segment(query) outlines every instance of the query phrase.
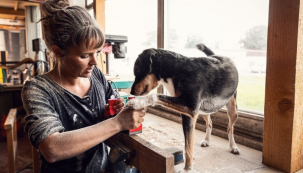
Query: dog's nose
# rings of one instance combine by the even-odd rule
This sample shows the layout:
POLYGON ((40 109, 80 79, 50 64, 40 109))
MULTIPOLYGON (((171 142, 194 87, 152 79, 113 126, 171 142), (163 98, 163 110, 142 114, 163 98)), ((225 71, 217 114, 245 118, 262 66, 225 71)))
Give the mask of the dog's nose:
POLYGON ((133 85, 130 92, 131 95, 135 95, 134 89, 133 85))

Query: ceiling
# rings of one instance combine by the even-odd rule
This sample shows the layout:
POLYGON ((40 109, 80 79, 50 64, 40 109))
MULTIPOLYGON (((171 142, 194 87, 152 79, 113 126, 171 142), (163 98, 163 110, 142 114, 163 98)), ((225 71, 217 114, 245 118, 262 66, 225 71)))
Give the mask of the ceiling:
POLYGON ((1 0, 0 3, 0 29, 6 29, 14 27, 24 27, 25 25, 25 16, 26 18, 25 11, 25 6, 36 6, 40 5, 37 3, 41 1, 39 0, 1 0))

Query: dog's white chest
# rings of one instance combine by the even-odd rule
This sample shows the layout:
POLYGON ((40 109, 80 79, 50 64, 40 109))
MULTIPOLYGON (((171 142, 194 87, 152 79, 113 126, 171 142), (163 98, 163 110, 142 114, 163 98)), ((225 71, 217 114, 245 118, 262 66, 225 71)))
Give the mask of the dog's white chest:
POLYGON ((167 78, 167 82, 166 83, 162 77, 159 82, 161 84, 167 89, 170 95, 170 96, 174 97, 175 95, 175 90, 172 79, 171 78, 167 78))

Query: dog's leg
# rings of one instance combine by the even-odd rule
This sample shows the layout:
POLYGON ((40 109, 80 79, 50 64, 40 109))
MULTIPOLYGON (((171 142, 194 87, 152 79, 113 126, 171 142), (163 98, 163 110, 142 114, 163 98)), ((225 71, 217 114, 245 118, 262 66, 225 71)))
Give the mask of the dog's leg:
POLYGON ((234 96, 232 96, 232 97, 226 105, 228 117, 229 117, 229 123, 227 132, 228 132, 229 141, 230 145, 230 149, 231 153, 235 154, 239 154, 240 152, 240 151, 237 146, 234 139, 234 125, 238 117, 237 109, 236 100, 234 96))
POLYGON ((197 116, 195 116, 192 118, 182 114, 182 123, 184 135, 185 141, 185 159, 186 157, 185 168, 183 168, 187 171, 193 170, 193 163, 194 151, 195 133, 195 126, 197 118, 197 116))
POLYGON ((210 142, 212 127, 212 122, 210 116, 210 114, 202 114, 204 121, 205 119, 206 125, 206 135, 204 140, 201 145, 202 147, 206 147, 209 146, 210 142))

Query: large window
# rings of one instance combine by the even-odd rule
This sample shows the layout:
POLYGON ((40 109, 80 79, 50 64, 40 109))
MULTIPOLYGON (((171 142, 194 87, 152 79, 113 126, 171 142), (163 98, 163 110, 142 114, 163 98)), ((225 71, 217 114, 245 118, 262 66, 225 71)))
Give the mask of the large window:
POLYGON ((157 1, 153 0, 111 0, 109 1, 105 1, 105 34, 116 35, 123 35, 128 37, 126 58, 124 59, 115 59, 112 53, 109 58, 109 74, 117 76, 117 75, 122 78, 134 78, 133 71, 134 62, 138 56, 144 49, 151 48, 156 48, 157 44, 157 1))
MULTIPOLYGON (((239 109, 262 113, 263 114, 264 108, 265 86, 266 58, 268 11, 269 0, 189 0, 185 1, 173 0, 165 0, 165 37, 165 49, 171 50, 189 57, 200 57, 205 55, 194 47, 198 43, 203 43, 213 50, 215 54, 230 57, 235 63, 239 72, 239 82, 237 100, 239 109)), ((157 48, 157 11, 158 5, 156 0, 111 0, 105 2, 106 7, 105 16, 106 17, 105 26, 106 34, 119 35, 123 35, 128 36, 126 59, 114 59, 113 55, 110 55, 109 62, 109 74, 133 78, 133 65, 137 57, 145 48, 157 48)))
POLYGON ((213 50, 215 54, 230 57, 235 63, 239 72, 239 82, 237 100, 239 109, 248 110, 263 113, 264 109, 265 85, 266 57, 267 36, 268 14, 268 10, 269 0, 189 0, 185 1, 173 0, 168 0, 165 9, 167 15, 165 33, 167 39, 165 41, 165 48, 190 57, 200 57, 205 55, 194 47, 198 43, 203 43, 213 50))

